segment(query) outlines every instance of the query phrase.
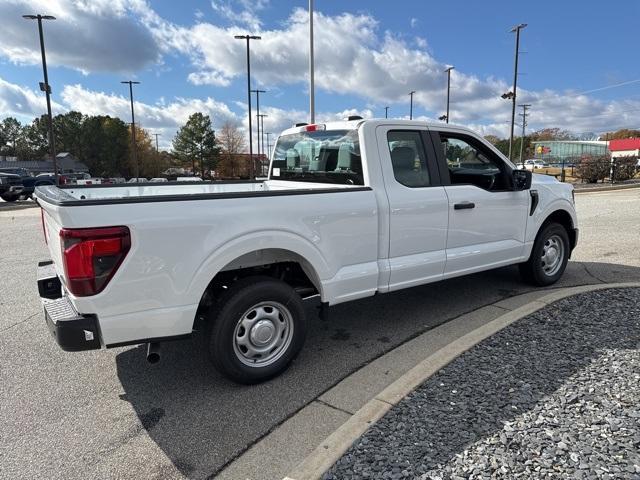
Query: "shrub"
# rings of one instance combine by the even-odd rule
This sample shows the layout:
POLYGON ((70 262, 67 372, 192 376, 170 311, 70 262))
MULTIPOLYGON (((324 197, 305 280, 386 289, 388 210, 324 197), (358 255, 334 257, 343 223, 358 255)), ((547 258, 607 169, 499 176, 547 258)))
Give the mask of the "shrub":
POLYGON ((636 157, 632 156, 627 156, 623 157, 620 157, 615 160, 614 177, 614 181, 623 181, 628 180, 634 177, 636 173, 637 161, 636 157))
POLYGON ((600 180, 603 180, 609 176, 611 164, 608 156, 602 156, 596 157, 585 158, 576 163, 575 176, 589 183, 596 183, 600 180))

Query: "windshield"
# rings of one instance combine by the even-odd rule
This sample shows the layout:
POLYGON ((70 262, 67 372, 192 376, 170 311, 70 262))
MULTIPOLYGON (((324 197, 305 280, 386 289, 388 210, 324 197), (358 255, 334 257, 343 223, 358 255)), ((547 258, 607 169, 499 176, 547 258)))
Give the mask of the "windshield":
POLYGON ((330 183, 354 185, 364 185, 358 137, 357 130, 332 130, 324 131, 303 132, 281 136, 276 145, 270 175, 271 179, 295 181, 330 183))

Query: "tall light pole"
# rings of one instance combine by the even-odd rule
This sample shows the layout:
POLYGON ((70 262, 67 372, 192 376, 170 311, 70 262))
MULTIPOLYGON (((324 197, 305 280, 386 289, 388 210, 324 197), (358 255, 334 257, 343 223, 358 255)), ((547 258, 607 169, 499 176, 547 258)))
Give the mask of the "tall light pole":
MULTIPOLYGON (((259 145, 261 141, 261 149, 264 156, 264 118, 269 116, 265 114, 260 114, 259 117, 259 121, 260 127, 262 134, 262 136, 258 138, 258 139, 259 145)), ((261 171, 261 176, 263 167, 262 158, 260 159, 261 171)))
POLYGON ((51 92, 51 88, 48 81, 48 76, 43 34, 42 20, 55 20, 55 16, 38 14, 36 15, 23 15, 23 18, 31 20, 37 20, 38 24, 39 37, 43 70, 44 78, 44 83, 40 83, 40 89, 45 92, 46 98, 48 121, 48 130, 49 150, 52 158, 55 182, 58 186, 59 181, 56 156, 51 104, 50 96, 51 92))
POLYGON ((388 118, 388 114, 389 106, 384 107, 385 109, 385 118, 388 118))
POLYGON ((514 77, 512 95, 511 97, 512 101, 512 110, 510 131, 509 152, 509 160, 512 160, 512 149, 514 133, 515 114, 516 108, 517 87, 518 67, 519 51, 520 31, 527 26, 524 22, 513 27, 510 31, 516 33, 515 53, 514 70, 514 77))
POLYGON ((447 92, 446 113, 446 122, 448 125, 450 116, 449 112, 450 102, 450 89, 451 71, 456 67, 450 66, 443 72, 447 73, 447 92))
POLYGON ((413 108, 413 96, 415 93, 415 91, 412 91, 409 93, 410 97, 410 120, 412 120, 413 108))
POLYGON ((260 145, 260 110, 259 105, 260 107, 259 101, 260 93, 266 93, 266 90, 255 89, 250 91, 253 93, 256 93, 256 108, 257 130, 257 139, 258 151, 258 155, 259 157, 261 152, 260 145))
POLYGON ((132 139, 132 154, 135 168, 135 172, 136 182, 140 181, 139 180, 139 167, 137 158, 135 130, 134 102, 133 101, 133 88, 132 88, 134 84, 140 84, 140 81, 121 81, 122 84, 129 84, 130 95, 131 115, 132 119, 131 123, 132 139))
POLYGON ((246 40, 247 71, 247 88, 248 110, 249 134, 249 145, 250 167, 250 174, 251 180, 255 178, 253 153, 252 132, 252 124, 251 101, 251 85, 250 62, 250 40, 260 40, 261 36, 250 35, 235 35, 234 38, 239 39, 246 40))
POLYGON ((310 122, 311 124, 315 123, 315 109, 314 64, 314 44, 313 21, 313 16, 314 4, 313 0, 309 0, 309 99, 310 103, 309 108, 310 122))
POLYGON ((527 117, 528 113, 527 110, 532 104, 521 104, 520 106, 523 110, 523 114, 519 114, 523 117, 522 120, 522 133, 520 145, 520 162, 524 169, 523 152, 523 147, 525 135, 525 128, 527 124, 527 117))

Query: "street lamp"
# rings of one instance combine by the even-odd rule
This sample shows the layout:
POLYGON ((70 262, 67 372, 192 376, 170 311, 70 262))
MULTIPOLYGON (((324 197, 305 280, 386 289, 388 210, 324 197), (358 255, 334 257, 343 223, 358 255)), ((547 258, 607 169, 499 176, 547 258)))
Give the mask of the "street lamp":
POLYGON ((412 120, 413 108, 413 96, 415 93, 415 91, 411 91, 410 93, 409 91, 410 99, 410 120, 412 120))
POLYGON ((389 106, 384 107, 385 109, 385 118, 388 118, 388 114, 389 106))
POLYGON ((49 150, 52 158, 55 182, 56 186, 59 183, 55 145, 50 95, 51 93, 51 88, 48 81, 48 75, 46 62, 46 58, 43 34, 42 20, 55 20, 55 17, 50 15, 43 15, 39 14, 35 15, 23 15, 23 19, 37 20, 38 24, 39 37, 43 70, 44 78, 44 82, 40 84, 40 89, 45 92, 46 98, 48 121, 49 150))
POLYGON ((513 90, 502 96, 502 98, 512 98, 512 110, 510 131, 509 152, 509 160, 512 160, 512 150, 514 130, 516 103, 517 82, 518 72, 519 45, 520 37, 520 31, 527 26, 524 22, 513 27, 510 31, 516 33, 515 53, 514 70, 513 90))
MULTIPOLYGON (((262 133, 262 136, 258 138, 258 141, 259 145, 262 144, 261 149, 264 156, 264 118, 269 116, 266 114, 261 114, 257 117, 259 117, 259 121, 260 129, 262 133)), ((263 165, 262 162, 262 158, 260 159, 261 171, 261 176, 262 174, 263 165)))
POLYGON ((140 81, 121 81, 122 84, 129 84, 130 95, 131 115, 132 119, 131 123, 132 139, 132 153, 135 169, 135 174, 136 182, 140 181, 139 180, 139 167, 137 157, 136 147, 135 128, 134 104, 133 99, 133 84, 140 84, 140 81))
POLYGON ((260 114, 259 103, 259 99, 260 93, 266 93, 266 90, 255 89, 250 91, 253 93, 256 93, 256 107, 257 115, 256 113, 257 121, 257 126, 258 152, 258 156, 260 156, 260 127, 259 118, 260 114))
POLYGON ((450 66, 443 72, 447 73, 447 98, 446 109, 446 113, 445 117, 446 123, 449 123, 449 116, 450 94, 450 89, 451 71, 455 68, 452 66, 450 66))
POLYGON ((310 104, 310 124, 315 124, 315 110, 314 65, 314 44, 313 21, 313 16, 314 4, 313 0, 309 0, 309 47, 310 51, 309 56, 309 86, 310 98, 309 96, 310 104))
POLYGON ((251 179, 255 179, 253 157, 252 132, 251 96, 251 85, 250 62, 250 40, 260 40, 261 36, 250 35, 235 35, 234 38, 239 39, 246 40, 247 71, 247 87, 248 109, 249 135, 249 144, 250 166, 250 173, 251 179))

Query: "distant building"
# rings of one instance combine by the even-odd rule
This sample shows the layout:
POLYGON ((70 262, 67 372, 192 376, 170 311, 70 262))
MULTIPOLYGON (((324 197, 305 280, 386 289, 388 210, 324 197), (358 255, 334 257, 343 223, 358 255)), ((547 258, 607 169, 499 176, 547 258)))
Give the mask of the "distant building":
POLYGON ((608 156, 609 152, 606 141, 593 140, 575 141, 568 141, 561 140, 557 141, 538 141, 532 142, 534 149, 534 158, 552 164, 571 163, 584 158, 608 156))
MULTIPOLYGON (((53 162, 49 160, 29 161, 18 161, 16 157, 0 157, 0 167, 23 168, 27 170, 32 174, 47 173, 53 172, 53 162)), ((89 168, 71 154, 67 152, 60 152, 56 157, 58 170, 62 173, 83 172, 89 172, 89 168)))
POLYGON ((629 138, 625 139, 618 139, 609 141, 609 149, 611 153, 611 157, 615 159, 621 157, 635 157, 636 159, 640 158, 640 138, 629 138))

